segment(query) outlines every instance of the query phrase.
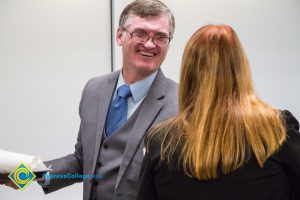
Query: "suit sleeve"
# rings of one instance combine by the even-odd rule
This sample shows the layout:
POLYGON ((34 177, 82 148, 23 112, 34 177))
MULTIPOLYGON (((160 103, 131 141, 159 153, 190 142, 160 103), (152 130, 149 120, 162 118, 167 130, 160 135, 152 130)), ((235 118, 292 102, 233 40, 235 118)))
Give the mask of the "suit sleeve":
POLYGON ((293 192, 296 198, 294 199, 300 199, 300 142, 299 123, 289 111, 284 111, 283 113, 283 117, 285 118, 287 134, 287 138, 283 145, 282 146, 282 153, 283 165, 286 172, 288 176, 292 186, 293 192))
MULTIPOLYGON (((46 166, 51 166, 52 171, 50 171, 50 174, 82 174, 82 162, 83 158, 82 157, 82 153, 80 137, 80 133, 79 133, 77 142, 75 146, 75 150, 74 154, 70 154, 64 157, 57 159, 44 162, 46 166)), ((50 179, 50 184, 44 187, 43 188, 43 189, 46 194, 50 193, 62 188, 73 184, 77 182, 81 182, 83 180, 79 179, 74 179, 68 178, 60 179, 54 178, 56 179, 50 179)))
MULTIPOLYGON (((51 166, 52 171, 50 171, 50 174, 77 174, 75 173, 82 174, 83 172, 83 152, 81 138, 81 128, 80 126, 76 144, 75 145, 75 150, 73 154, 70 154, 64 157, 44 162, 46 166, 51 166)), ((79 179, 50 179, 50 184, 44 187, 43 188, 43 189, 46 194, 53 192, 62 188, 73 184, 77 182, 81 182, 83 180, 79 179)), ((81 112, 82 102, 84 101, 85 93, 88 83, 87 83, 83 91, 81 100, 79 108, 79 114, 81 118, 81 112)))

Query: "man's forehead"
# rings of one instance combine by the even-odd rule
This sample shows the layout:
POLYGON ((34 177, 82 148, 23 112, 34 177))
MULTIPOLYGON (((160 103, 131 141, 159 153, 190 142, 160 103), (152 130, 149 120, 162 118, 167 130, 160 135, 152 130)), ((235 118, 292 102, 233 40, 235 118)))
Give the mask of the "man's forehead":
POLYGON ((162 15, 153 16, 145 17, 136 16, 132 16, 129 18, 128 19, 127 28, 131 30, 131 31, 136 30, 143 30, 153 32, 158 32, 162 33, 169 34, 170 30, 170 24, 168 16, 166 14, 162 14, 162 15))

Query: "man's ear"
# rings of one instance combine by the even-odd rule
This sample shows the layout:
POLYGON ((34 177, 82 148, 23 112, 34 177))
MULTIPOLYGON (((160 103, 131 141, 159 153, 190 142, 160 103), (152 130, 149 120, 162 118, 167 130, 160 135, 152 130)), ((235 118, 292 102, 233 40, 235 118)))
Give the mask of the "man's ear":
POLYGON ((120 27, 117 29, 116 36, 116 41, 119 46, 122 46, 122 38, 123 32, 121 28, 120 27))

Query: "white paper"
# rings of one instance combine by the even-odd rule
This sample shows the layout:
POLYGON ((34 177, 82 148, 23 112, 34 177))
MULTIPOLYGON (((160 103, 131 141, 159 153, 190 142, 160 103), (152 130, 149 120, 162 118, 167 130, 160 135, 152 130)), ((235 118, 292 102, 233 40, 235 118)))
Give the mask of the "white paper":
POLYGON ((16 167, 22 163, 24 164, 34 172, 41 171, 46 171, 51 170, 45 166, 40 156, 34 156, 17 153, 7 151, 3 150, 0 149, 0 173, 9 173, 13 171, 16 167))

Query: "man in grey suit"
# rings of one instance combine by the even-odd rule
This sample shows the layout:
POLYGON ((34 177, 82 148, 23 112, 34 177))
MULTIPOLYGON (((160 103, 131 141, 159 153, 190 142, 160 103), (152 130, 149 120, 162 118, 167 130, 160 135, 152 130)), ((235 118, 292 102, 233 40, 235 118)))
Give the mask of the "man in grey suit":
MULTIPOLYGON (((74 153, 61 158, 45 162, 45 164, 53 169, 40 183, 47 194, 77 182, 83 182, 83 200, 135 200, 137 196, 139 174, 143 157, 143 138, 149 128, 176 115, 178 111, 177 94, 177 84, 164 76, 160 68, 169 48, 169 43, 173 35, 175 24, 173 15, 166 5, 157 0, 136 0, 125 8, 120 17, 116 40, 118 45, 122 47, 123 59, 122 70, 91 79, 86 85, 83 92, 79 110, 81 121, 80 128, 74 153), (78 174, 89 178, 84 178, 72 176, 78 174), (68 178, 62 178, 65 174, 68 178)), ((13 188, 13 184, 6 183, 13 188)))
POLYGON ((145 0, 136 0, 125 8, 121 14, 116 39, 118 45, 122 47, 123 59, 122 70, 91 79, 85 86, 80 104, 80 112, 81 124, 74 153, 58 159, 45 162, 47 166, 51 165, 53 170, 49 174, 71 174, 100 175, 101 178, 77 179, 66 179, 48 178, 43 185, 44 193, 49 193, 77 182, 83 181, 84 187, 83 200, 93 199, 106 200, 132 200, 136 199, 138 187, 138 179, 143 156, 143 137, 148 129, 158 123, 174 116, 178 113, 177 96, 177 84, 163 75, 160 67, 167 53, 170 41, 173 35, 175 24, 171 11, 161 1, 145 0), (120 110, 117 105, 122 106, 120 110))

